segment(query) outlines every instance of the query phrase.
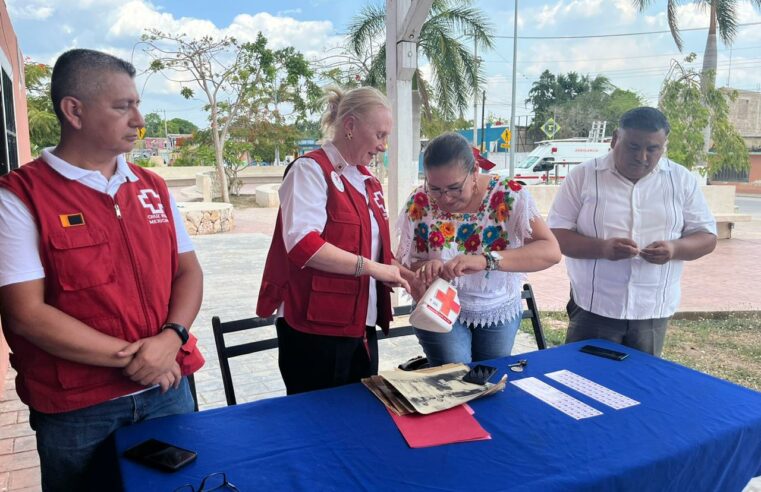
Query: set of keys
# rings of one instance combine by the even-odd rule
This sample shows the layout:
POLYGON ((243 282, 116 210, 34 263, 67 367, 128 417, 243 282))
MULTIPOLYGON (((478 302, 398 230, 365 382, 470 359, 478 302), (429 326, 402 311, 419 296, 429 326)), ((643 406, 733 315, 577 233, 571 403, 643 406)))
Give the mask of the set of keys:
POLYGON ((528 364, 526 359, 520 359, 518 362, 511 364, 510 363, 507 367, 513 372, 517 372, 519 373, 524 371, 524 367, 528 364))

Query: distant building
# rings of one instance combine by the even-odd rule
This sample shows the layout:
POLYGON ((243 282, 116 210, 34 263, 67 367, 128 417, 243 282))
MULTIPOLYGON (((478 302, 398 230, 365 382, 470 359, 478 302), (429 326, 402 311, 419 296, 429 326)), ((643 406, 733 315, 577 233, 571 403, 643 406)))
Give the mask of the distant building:
POLYGON ((31 161, 31 154, 24 74, 24 60, 4 2, 0 6, 0 26, 4 34, 0 39, 0 174, 6 174, 20 165, 31 161))
POLYGON ((729 118, 744 140, 748 149, 756 151, 761 151, 761 92, 722 88, 722 91, 736 90, 737 94, 735 101, 729 101, 729 118))

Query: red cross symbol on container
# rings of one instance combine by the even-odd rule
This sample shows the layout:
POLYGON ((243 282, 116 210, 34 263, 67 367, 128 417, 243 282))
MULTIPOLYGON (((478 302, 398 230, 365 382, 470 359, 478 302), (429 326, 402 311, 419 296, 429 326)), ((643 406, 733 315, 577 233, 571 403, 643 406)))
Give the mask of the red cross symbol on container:
POLYGON ((453 288, 449 287, 446 293, 440 290, 436 294, 437 300, 441 301, 441 312, 444 316, 449 317, 449 313, 453 311, 455 314, 459 314, 460 310, 460 306, 455 300, 457 293, 453 288))

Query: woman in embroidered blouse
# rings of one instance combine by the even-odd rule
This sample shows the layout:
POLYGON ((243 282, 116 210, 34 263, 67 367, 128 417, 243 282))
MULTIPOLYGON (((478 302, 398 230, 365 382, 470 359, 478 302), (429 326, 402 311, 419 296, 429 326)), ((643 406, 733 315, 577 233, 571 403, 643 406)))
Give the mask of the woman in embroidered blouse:
POLYGON ((413 192, 401 214, 398 223, 400 242, 397 257, 400 262, 411 267, 427 286, 438 277, 451 281, 458 291, 462 311, 451 332, 442 334, 416 329, 416 334, 431 364, 436 365, 453 362, 470 362, 510 355, 522 314, 521 291, 526 272, 539 271, 556 264, 562 258, 557 241, 541 217, 528 191, 517 182, 497 175, 481 174, 468 141, 457 133, 446 133, 432 140, 424 153, 425 184, 413 192))

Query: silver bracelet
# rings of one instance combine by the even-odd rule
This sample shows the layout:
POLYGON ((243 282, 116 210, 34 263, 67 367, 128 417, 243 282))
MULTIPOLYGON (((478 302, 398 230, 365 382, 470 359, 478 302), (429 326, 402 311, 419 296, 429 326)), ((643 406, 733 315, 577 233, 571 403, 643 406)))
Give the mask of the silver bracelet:
POLYGON ((357 255, 357 262, 356 264, 354 276, 357 277, 363 276, 362 275, 364 271, 364 257, 360 255, 357 255))

